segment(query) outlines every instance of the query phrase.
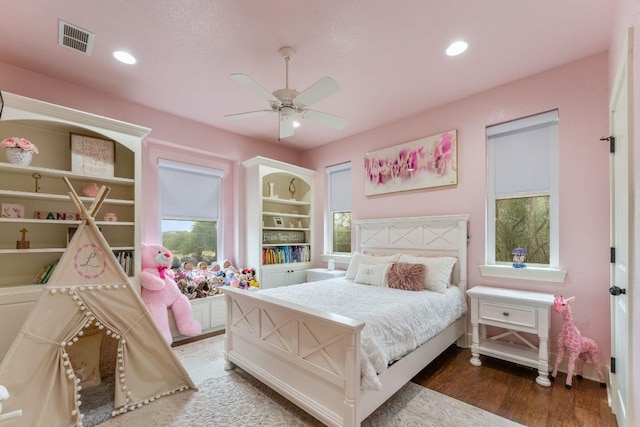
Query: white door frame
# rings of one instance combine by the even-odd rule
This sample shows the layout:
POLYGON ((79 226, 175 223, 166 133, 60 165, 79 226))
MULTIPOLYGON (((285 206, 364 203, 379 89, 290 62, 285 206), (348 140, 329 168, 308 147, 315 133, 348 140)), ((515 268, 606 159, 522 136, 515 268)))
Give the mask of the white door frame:
POLYGON ((619 294, 610 296, 611 320, 611 354, 615 361, 616 372, 611 374, 611 390, 610 401, 613 413, 617 415, 618 427, 629 427, 632 420, 630 392, 631 378, 631 322, 630 301, 632 269, 632 243, 631 234, 633 230, 630 188, 633 188, 632 182, 633 160, 629 154, 632 141, 631 125, 634 121, 628 116, 633 113, 632 100, 633 28, 629 28, 622 52, 621 60, 616 75, 609 105, 611 134, 615 138, 615 153, 611 155, 610 166, 611 188, 611 244, 615 249, 615 262, 611 263, 610 286, 617 288, 619 294), (626 293, 620 294, 621 289, 626 293))

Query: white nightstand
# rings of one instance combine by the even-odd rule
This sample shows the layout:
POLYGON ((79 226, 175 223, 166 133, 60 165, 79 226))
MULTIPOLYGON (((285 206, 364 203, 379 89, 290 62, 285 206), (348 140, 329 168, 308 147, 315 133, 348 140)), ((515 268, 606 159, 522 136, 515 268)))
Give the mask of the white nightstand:
POLYGON ((549 355, 548 344, 550 321, 550 309, 554 301, 554 295, 540 293, 482 286, 470 288, 467 292, 471 299, 472 344, 471 351, 472 355, 470 363, 475 366, 481 366, 480 354, 489 356, 538 369, 538 376, 535 383, 547 387, 551 385, 548 375, 549 370, 548 361, 549 355), (487 337, 486 326, 492 326, 507 330, 492 337, 487 337), (524 332, 537 335, 539 342, 537 347, 519 333, 524 332), (515 338, 517 342, 505 341, 507 337, 515 338))
POLYGON ((325 268, 315 268, 306 270, 307 276, 307 282, 311 282, 329 279, 333 278, 342 277, 346 275, 346 271, 342 270, 329 270, 325 268))

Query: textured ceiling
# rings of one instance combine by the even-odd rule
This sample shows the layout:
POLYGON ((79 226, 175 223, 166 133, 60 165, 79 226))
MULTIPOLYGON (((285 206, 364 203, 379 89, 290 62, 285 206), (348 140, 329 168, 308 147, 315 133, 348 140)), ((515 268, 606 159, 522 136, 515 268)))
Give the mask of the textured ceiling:
POLYGON ((301 91, 327 74, 335 79, 343 90, 311 107, 349 119, 343 130, 334 130, 306 120, 293 136, 278 143, 300 149, 308 149, 371 129, 519 78, 607 50, 609 45, 615 0, 317 0, 203 0, 199 1, 153 0, 0 0, 0 61, 105 92, 127 100, 233 132, 269 142, 277 141, 278 123, 276 114, 230 121, 225 115, 268 108, 268 103, 228 77, 233 73, 246 73, 270 92, 285 86, 285 66, 278 52, 282 46, 291 46, 297 52, 289 67, 289 87, 301 91), (91 57, 58 45, 58 20, 63 20, 96 34, 91 57), (458 39, 468 40, 469 50, 456 58, 443 55, 448 44, 458 39), (111 55, 115 49, 126 49, 137 57, 139 63, 130 67, 116 62, 111 55))

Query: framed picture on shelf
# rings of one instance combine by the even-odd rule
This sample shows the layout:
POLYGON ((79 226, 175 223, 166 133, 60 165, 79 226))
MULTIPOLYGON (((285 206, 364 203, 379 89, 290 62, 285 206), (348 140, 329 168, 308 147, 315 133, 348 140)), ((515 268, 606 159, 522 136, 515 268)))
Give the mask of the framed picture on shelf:
POLYGON ((273 219, 275 227, 282 228, 284 228, 284 221, 282 217, 273 217, 273 219))
MULTIPOLYGON (((68 245, 77 231, 78 229, 78 227, 68 227, 67 234, 67 247, 68 245)), ((100 227, 99 226, 99 231, 102 232, 102 228, 100 227)))
POLYGON ((20 204, 2 203, 2 218, 24 218, 25 206, 20 204))
POLYGON ((70 242, 77 231, 78 229, 78 227, 68 227, 67 234, 67 244, 68 246, 70 242))
POLYGON ((95 176, 114 177, 115 152, 115 141, 71 133, 71 172, 81 174, 95 176))

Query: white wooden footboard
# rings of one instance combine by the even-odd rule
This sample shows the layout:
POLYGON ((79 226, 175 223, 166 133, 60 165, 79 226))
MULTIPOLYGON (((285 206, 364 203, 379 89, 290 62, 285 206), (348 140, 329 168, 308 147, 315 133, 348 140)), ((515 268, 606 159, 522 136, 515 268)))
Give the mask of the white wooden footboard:
POLYGON ((360 335, 364 322, 303 307, 252 292, 233 288, 224 288, 227 309, 226 358, 228 370, 235 364, 272 388, 324 423, 335 426, 359 426, 357 406, 360 395, 360 335))

